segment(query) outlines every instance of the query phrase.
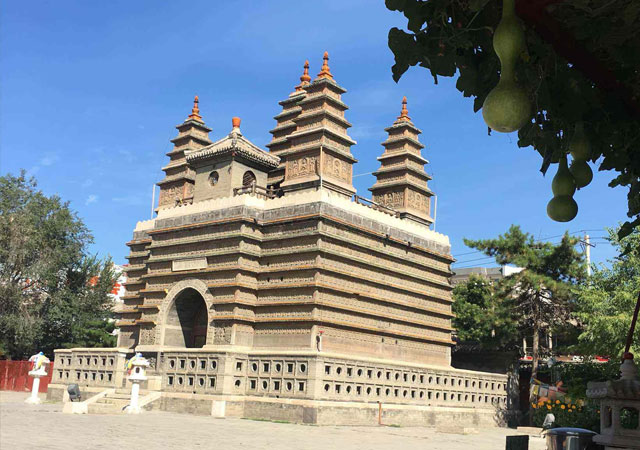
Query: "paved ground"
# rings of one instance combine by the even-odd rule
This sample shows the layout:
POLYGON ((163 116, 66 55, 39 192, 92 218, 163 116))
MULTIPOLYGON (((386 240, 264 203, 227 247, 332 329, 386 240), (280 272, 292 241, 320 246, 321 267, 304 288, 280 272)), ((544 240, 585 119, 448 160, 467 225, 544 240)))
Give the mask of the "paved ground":
MULTIPOLYGON (((0 396, 0 450, 42 449, 55 450, 118 449, 182 449, 239 449, 243 450, 264 449, 328 450, 335 449, 346 450, 383 449, 484 450, 505 449, 505 435, 516 434, 514 430, 496 428, 483 430, 476 434, 463 435, 439 433, 432 429, 415 427, 361 427, 311 426, 236 419, 216 419, 209 417, 159 412, 148 412, 139 416, 117 415, 74 415, 62 414, 62 403, 44 403, 40 405, 27 405, 22 402, 29 394, 1 391, 0 396)), ((544 450, 542 439, 531 439, 530 450, 544 450)))

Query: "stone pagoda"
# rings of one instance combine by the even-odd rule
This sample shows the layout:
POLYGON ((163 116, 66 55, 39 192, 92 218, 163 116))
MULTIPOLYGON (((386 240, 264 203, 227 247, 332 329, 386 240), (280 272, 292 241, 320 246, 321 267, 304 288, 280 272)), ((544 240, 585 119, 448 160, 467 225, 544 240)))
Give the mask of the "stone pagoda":
POLYGON ((424 170, 424 165, 429 162, 421 156, 421 150, 425 146, 419 142, 418 136, 422 132, 413 123, 408 114, 407 99, 403 96, 401 113, 391 127, 385 129, 389 136, 382 144, 385 149, 383 155, 377 158, 381 163, 381 167, 374 174, 378 181, 369 189, 372 193, 374 202, 399 212, 401 217, 427 225, 434 223, 431 214, 430 199, 434 193, 428 188, 427 183, 431 178, 424 170))
POLYGON ((267 150, 251 142, 240 130, 241 120, 233 117, 230 131, 212 143, 195 101, 191 115, 181 124, 166 168, 156 218, 138 223, 131 239, 125 304, 118 312, 119 339, 116 349, 57 349, 50 398, 61 398, 68 383, 79 384, 85 398, 100 394, 108 404, 111 391, 125 387, 124 362, 136 352, 150 362, 139 405, 169 410, 325 424, 397 424, 418 425, 494 423, 497 408, 506 408, 506 376, 451 368, 452 335, 451 257, 448 237, 431 230, 430 196, 417 128, 409 118, 404 99, 402 113, 389 129, 371 201, 354 195, 352 144, 342 96, 346 91, 334 79, 326 52, 318 76, 311 81, 308 61, 296 89, 282 102, 267 150))
POLYGON ((157 183, 160 188, 158 210, 182 204, 192 204, 195 179, 195 173, 187 163, 185 156, 186 152, 203 148, 211 144, 208 134, 213 130, 206 126, 199 112, 199 98, 195 96, 192 112, 184 122, 176 127, 179 133, 177 137, 171 140, 175 147, 167 155, 170 159, 169 163, 161 169, 165 172, 165 178, 157 183))

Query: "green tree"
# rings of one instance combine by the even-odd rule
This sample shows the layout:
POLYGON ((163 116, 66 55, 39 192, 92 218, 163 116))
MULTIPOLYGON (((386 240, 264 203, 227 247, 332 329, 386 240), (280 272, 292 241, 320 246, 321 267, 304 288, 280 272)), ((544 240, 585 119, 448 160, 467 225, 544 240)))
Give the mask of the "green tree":
MULTIPOLYGON (((588 160, 599 165, 599 170, 614 170, 619 174, 609 186, 628 186, 628 221, 620 229, 620 237, 629 234, 634 226, 640 225, 640 92, 638 75, 640 63, 640 40, 637 29, 640 18, 640 2, 632 0, 607 1, 601 0, 515 0, 515 10, 524 25, 525 50, 517 56, 515 77, 533 106, 531 118, 518 132, 518 147, 532 146, 542 157, 541 170, 544 174, 552 162, 556 164, 567 150, 578 123, 582 122, 591 148, 588 160)), ((386 0, 387 9, 402 12, 408 20, 406 32, 395 27, 389 31, 388 44, 396 60, 391 72, 396 82, 413 65, 428 69, 436 84, 439 76, 457 77, 456 87, 466 97, 474 97, 473 110, 479 111, 490 91, 496 87, 502 67, 493 47, 493 33, 501 19, 503 0, 386 0)))
POLYGON ((55 348, 74 346, 114 345, 114 339, 110 334, 111 300, 109 295, 116 278, 110 259, 101 260, 87 253, 93 238, 81 219, 56 195, 48 197, 38 190, 34 178, 27 179, 24 170, 18 178, 9 174, 0 178, 0 347, 10 358, 25 358, 39 349, 51 356, 55 348))
MULTIPOLYGON (((578 349, 584 354, 618 356, 624 351, 625 343, 640 286, 640 231, 636 229, 632 234, 620 241, 615 230, 609 230, 608 240, 619 250, 628 246, 632 250, 610 261, 610 267, 603 265, 596 267, 592 275, 578 288, 576 317, 580 320, 580 329, 578 349)), ((640 351, 640 333, 637 328, 632 345, 636 351, 640 351)))
POLYGON ((494 294, 494 286, 492 281, 484 277, 472 274, 466 282, 458 284, 453 291, 454 302, 452 306, 454 314, 453 324, 457 331, 457 336, 460 341, 478 343, 483 348, 489 350, 501 350, 514 347, 518 344, 517 335, 517 323, 511 316, 507 303, 494 294))
POLYGON ((496 284, 496 296, 503 299, 517 323, 521 336, 531 335, 533 339, 532 352, 532 378, 536 378, 540 351, 539 339, 540 333, 547 333, 566 326, 574 301, 573 291, 577 282, 583 279, 585 272, 583 257, 575 248, 577 240, 565 234, 559 244, 544 242, 536 242, 532 235, 522 232, 519 226, 512 225, 508 231, 496 239, 480 240, 464 240, 465 244, 495 258, 499 265, 513 264, 524 269, 519 272, 505 277, 496 284))

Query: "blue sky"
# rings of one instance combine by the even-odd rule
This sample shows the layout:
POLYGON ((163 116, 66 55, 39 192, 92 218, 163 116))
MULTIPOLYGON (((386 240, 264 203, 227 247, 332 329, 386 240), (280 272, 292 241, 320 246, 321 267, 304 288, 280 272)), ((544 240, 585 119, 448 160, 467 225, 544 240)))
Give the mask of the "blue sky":
MULTIPOLYGON (((489 238, 503 232, 514 222, 537 237, 557 242, 564 231, 588 230, 593 237, 605 236, 603 229, 625 219, 626 203, 625 190, 608 188, 611 172, 596 172, 593 183, 575 195, 581 209, 575 221, 558 225, 546 216, 546 205, 551 197, 551 176, 544 177, 537 171, 542 160, 532 148, 518 149, 516 134, 490 136, 480 114, 473 114, 471 99, 462 98, 451 79, 441 79, 437 87, 426 69, 412 68, 396 85, 390 77, 393 57, 387 46, 387 31, 394 26, 404 28, 406 21, 400 13, 388 11, 382 2, 367 0, 309 2, 279 1, 171 2, 143 1, 14 1, 4 2, 0 17, 0 175, 24 168, 36 177, 43 192, 68 199, 95 235, 94 252, 112 255, 116 263, 125 263, 126 245, 137 220, 149 219, 152 185, 160 179, 176 126, 189 114, 194 94, 200 95, 200 110, 215 140, 230 131, 231 116, 241 116, 243 134, 264 149, 281 108, 277 102, 285 98, 298 81, 305 58, 310 60, 312 77, 320 70, 324 50, 329 51, 331 69, 337 82, 346 88, 347 119, 355 126, 348 132, 359 143, 351 149, 358 161, 353 174, 368 174, 377 168, 386 128, 399 113, 402 95, 408 96, 410 117, 423 131, 424 155, 430 162, 426 169, 435 179, 429 184, 438 197, 436 230, 449 235, 459 267, 494 264, 465 247, 461 238, 489 238)), ((603 261, 615 255, 610 245, 599 243, 592 251, 593 261, 603 261)), ((366 196, 375 179, 370 174, 353 178, 359 194, 366 196)))

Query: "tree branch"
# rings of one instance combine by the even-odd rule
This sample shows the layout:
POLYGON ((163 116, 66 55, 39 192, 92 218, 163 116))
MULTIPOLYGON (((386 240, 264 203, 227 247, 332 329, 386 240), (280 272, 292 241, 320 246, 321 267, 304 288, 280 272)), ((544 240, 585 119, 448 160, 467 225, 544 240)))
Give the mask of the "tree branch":
POLYGON ((601 90, 615 94, 624 104, 629 113, 634 116, 640 116, 640 105, 632 97, 631 89, 619 82, 613 72, 607 68, 581 45, 575 39, 571 34, 562 29, 561 25, 544 9, 551 3, 558 3, 560 0, 541 0, 537 1, 523 0, 516 0, 516 13, 526 24, 537 32, 539 36, 553 47, 557 54, 563 57, 592 81, 601 90))

